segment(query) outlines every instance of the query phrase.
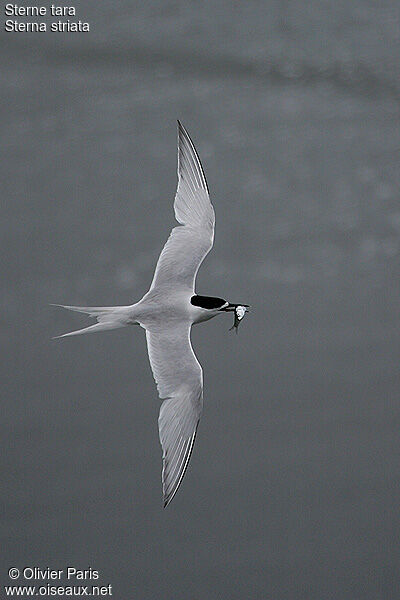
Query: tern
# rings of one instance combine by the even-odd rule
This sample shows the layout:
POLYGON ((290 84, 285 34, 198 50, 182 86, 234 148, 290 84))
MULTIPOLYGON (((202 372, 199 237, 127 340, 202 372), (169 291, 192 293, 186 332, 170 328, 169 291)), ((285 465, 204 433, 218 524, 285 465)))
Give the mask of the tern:
POLYGON ((179 225, 173 228, 158 260, 150 288, 140 301, 132 305, 111 307, 88 307, 56 305, 66 309, 83 313, 98 320, 94 325, 56 337, 76 336, 83 333, 109 330, 136 324, 145 329, 149 359, 161 402, 158 422, 160 442, 162 449, 162 480, 164 507, 169 504, 180 486, 190 459, 203 406, 203 372, 193 350, 190 337, 192 325, 209 320, 219 314, 234 311, 234 328, 247 312, 248 305, 231 303, 221 298, 198 295, 195 291, 196 275, 201 264, 213 246, 215 218, 214 210, 210 200, 208 187, 201 163, 193 142, 183 125, 178 121, 178 183, 174 204, 175 217, 179 225))

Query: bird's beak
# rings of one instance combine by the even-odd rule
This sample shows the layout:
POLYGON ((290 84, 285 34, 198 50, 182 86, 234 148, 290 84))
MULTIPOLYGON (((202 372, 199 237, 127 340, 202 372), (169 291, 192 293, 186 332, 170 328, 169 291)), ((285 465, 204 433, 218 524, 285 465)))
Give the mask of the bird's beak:
POLYGON ((225 312, 234 311, 236 307, 236 305, 234 304, 230 304, 229 302, 228 306, 221 308, 220 310, 225 312))
MULTIPOLYGON (((244 306, 245 308, 249 308, 249 305, 241 304, 233 304, 229 303, 228 306, 224 307, 219 310, 227 312, 234 311, 239 306, 244 306)), ((248 312, 247 310, 246 312, 248 312)))

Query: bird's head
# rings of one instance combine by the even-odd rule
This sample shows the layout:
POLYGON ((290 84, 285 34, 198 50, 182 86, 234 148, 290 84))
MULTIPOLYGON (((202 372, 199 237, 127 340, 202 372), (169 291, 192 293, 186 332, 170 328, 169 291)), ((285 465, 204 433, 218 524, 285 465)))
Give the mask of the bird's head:
POLYGON ((197 295, 192 296, 190 301, 192 305, 201 309, 201 313, 200 317, 196 318, 195 322, 198 322, 209 319, 222 312, 234 312, 234 322, 233 327, 237 329, 239 323, 243 318, 247 311, 248 313, 249 305, 230 303, 222 298, 206 296, 202 296, 195 294, 197 295))

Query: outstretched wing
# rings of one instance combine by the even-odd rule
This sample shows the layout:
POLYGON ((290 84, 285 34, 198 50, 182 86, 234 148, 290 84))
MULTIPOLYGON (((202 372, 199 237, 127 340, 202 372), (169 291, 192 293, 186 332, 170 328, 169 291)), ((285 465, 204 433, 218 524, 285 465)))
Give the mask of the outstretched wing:
POLYGON ((160 440, 163 452, 163 465, 162 476, 164 507, 169 504, 176 492, 183 478, 189 462, 202 409, 203 399, 202 369, 192 349, 190 338, 190 323, 181 323, 155 331, 146 330, 149 359, 160 397, 165 400, 161 406, 158 420, 160 440))
POLYGON ((181 225, 172 229, 170 236, 160 255, 150 289, 159 288, 166 286, 171 287, 175 290, 181 289, 194 291, 196 274, 201 264, 213 245, 215 217, 213 207, 210 201, 207 184, 200 160, 192 141, 184 128, 178 120, 178 185, 174 205, 175 217, 181 225))

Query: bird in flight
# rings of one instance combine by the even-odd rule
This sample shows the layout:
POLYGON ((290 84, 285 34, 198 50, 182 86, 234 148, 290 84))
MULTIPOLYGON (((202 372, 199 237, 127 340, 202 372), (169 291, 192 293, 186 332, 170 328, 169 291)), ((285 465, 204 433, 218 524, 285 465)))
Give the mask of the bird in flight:
POLYGON ((196 275, 201 264, 213 246, 215 217, 206 180, 198 154, 190 137, 183 125, 178 120, 178 184, 174 204, 175 217, 180 225, 174 227, 159 257, 150 288, 140 301, 132 305, 112 307, 85 307, 58 305, 66 309, 83 313, 98 319, 96 324, 57 337, 75 336, 83 333, 114 329, 137 324, 145 329, 150 364, 162 404, 158 418, 159 434, 163 455, 162 479, 164 508, 170 503, 181 483, 189 462, 203 405, 203 378, 202 369, 194 353, 190 339, 191 325, 208 320, 221 313, 233 312, 235 329, 247 311, 248 305, 230 303, 221 298, 198 295, 195 291, 196 275))

